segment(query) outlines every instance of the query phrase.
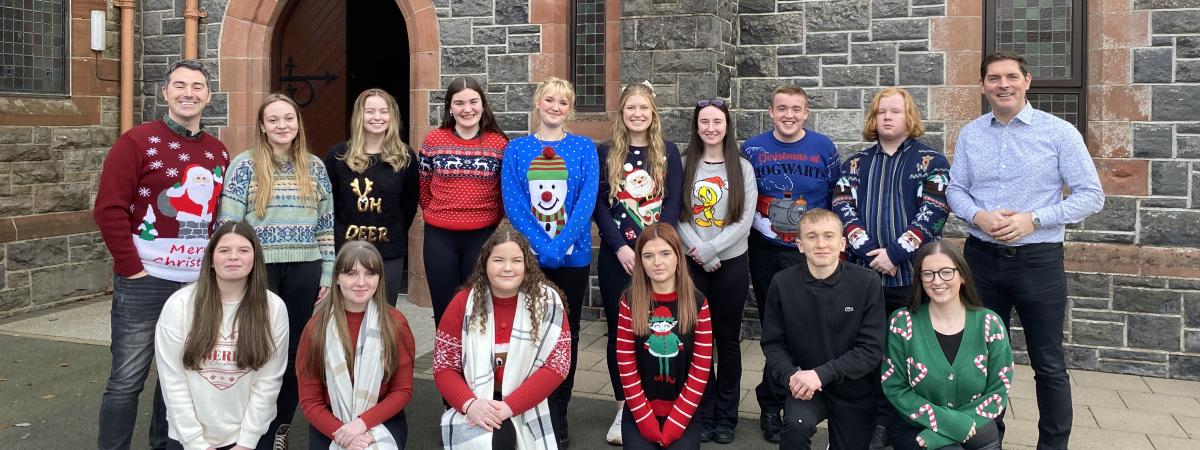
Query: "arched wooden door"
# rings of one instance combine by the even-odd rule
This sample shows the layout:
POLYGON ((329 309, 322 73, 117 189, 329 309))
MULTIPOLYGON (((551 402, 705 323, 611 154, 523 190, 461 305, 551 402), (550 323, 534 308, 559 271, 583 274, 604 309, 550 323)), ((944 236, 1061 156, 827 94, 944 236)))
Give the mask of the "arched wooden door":
POLYGON ((324 155, 330 147, 348 138, 347 69, 347 2, 324 0, 291 0, 280 19, 275 38, 272 74, 272 90, 291 95, 300 105, 308 144, 313 154, 324 155))

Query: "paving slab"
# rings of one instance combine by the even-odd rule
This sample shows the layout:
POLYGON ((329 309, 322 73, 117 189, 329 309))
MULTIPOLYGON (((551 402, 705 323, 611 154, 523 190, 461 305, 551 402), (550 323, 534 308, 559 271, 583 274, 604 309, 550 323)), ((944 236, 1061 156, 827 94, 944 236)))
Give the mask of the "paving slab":
POLYGON ((1128 410, 1097 407, 1092 407, 1091 411, 1101 429, 1121 431, 1144 434, 1162 435, 1176 437, 1189 438, 1172 415, 1147 412, 1132 412, 1128 410))
POLYGON ((1181 416, 1176 416, 1175 418, 1177 423, 1181 426, 1191 439, 1200 439, 1200 418, 1181 416))
POLYGON ((1200 401, 1193 397, 1164 394, 1140 393, 1117 391, 1118 395, 1123 399, 1129 410, 1144 411, 1170 414, 1178 416, 1200 417, 1200 401))
POLYGON ((1150 435, 1149 438, 1156 450, 1194 450, 1200 447, 1200 440, 1184 439, 1164 436, 1150 435))
POLYGON ((1133 392, 1151 392, 1149 387, 1140 376, 1099 372, 1094 372, 1078 370, 1069 370, 1069 374, 1071 378, 1077 386, 1100 388, 1133 392))
POLYGON ((1146 434, 1131 432, 1102 429, 1090 429, 1085 432, 1074 430, 1070 438, 1070 449, 1110 449, 1133 450, 1150 450, 1155 448, 1146 434))
POLYGON ((1188 396, 1191 397, 1200 397, 1200 382, 1194 381, 1159 378, 1147 377, 1143 377, 1143 381, 1147 384, 1154 393, 1162 394, 1188 396))
MULTIPOLYGON (((1040 416, 1036 401, 1032 399, 1010 398, 1010 405, 1009 414, 1005 418, 1011 417, 1015 419, 1036 422, 1039 420, 1040 416)), ((1074 427, 1078 427, 1099 428, 1099 427, 1092 414, 1089 406, 1076 404, 1072 407, 1073 419, 1072 423, 1074 427)))

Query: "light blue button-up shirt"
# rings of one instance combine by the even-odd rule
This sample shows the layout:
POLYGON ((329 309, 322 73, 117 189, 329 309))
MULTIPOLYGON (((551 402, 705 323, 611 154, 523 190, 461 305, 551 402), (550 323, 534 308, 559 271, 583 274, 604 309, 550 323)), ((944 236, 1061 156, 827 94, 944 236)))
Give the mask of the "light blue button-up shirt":
POLYGON ((1009 209, 1020 212, 1033 212, 1041 220, 1041 227, 1011 245, 1057 242, 1064 242, 1066 224, 1078 222, 1103 209, 1105 198, 1095 166, 1079 133, 1073 125, 1051 114, 1035 109, 1028 103, 1006 126, 988 113, 966 124, 957 139, 947 196, 952 211, 968 223, 970 235, 988 242, 1000 243, 971 222, 975 214, 983 210, 1009 209), (1063 186, 1071 192, 1064 198, 1063 186))

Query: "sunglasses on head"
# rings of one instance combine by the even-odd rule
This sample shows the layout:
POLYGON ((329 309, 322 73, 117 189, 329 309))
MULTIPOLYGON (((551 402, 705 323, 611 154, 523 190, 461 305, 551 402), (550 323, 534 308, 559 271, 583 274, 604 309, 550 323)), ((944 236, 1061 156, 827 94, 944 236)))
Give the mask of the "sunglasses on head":
POLYGON ((726 105, 726 100, 719 98, 715 98, 713 99, 707 99, 698 101, 695 105, 699 108, 703 108, 709 106, 722 107, 726 105))

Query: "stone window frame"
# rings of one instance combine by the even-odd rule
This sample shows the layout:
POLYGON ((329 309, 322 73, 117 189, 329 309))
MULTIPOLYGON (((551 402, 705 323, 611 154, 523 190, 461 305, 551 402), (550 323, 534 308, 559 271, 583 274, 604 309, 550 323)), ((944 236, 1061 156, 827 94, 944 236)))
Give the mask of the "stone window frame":
POLYGON ((576 112, 605 112, 607 103, 607 87, 606 72, 609 61, 606 54, 608 41, 607 24, 607 6, 605 1, 599 2, 603 17, 596 24, 599 30, 601 51, 597 55, 601 60, 599 75, 601 79, 598 97, 594 105, 580 105, 579 98, 583 96, 577 81, 577 41, 578 37, 576 9, 577 3, 581 0, 570 0, 568 4, 568 35, 569 39, 567 52, 569 81, 576 86, 576 93, 577 99, 575 108, 576 112))
MULTIPOLYGON (((1087 137, 1087 34, 1087 6, 1076 3, 1072 5, 1071 30, 1071 62, 1072 76, 1068 78, 1050 79, 1035 77, 1027 93, 1031 95, 1042 94, 1068 94, 1075 95, 1077 99, 1077 117, 1076 126, 1082 136, 1087 137)), ((985 0, 983 6, 984 24, 983 28, 984 40, 983 55, 988 55, 996 50, 997 0, 985 0)), ((988 103, 982 102, 982 110, 985 114, 991 110, 988 103)))
MULTIPOLYGON (((72 94, 72 72, 71 68, 72 56, 72 20, 71 0, 42 0, 48 2, 59 2, 57 8, 63 19, 61 39, 61 68, 59 76, 62 81, 62 89, 53 92, 47 91, 32 91, 0 89, 0 96, 31 98, 70 98, 72 94)), ((10 54, 15 58, 30 57, 36 59, 37 55, 23 55, 14 53, 10 54)), ((9 67, 6 65, 0 64, 0 71, 9 67)), ((33 13, 33 11, 22 8, 27 13, 33 13)), ((0 72, 0 77, 4 74, 0 72)), ((1 46, 0 51, 4 50, 1 46)))

